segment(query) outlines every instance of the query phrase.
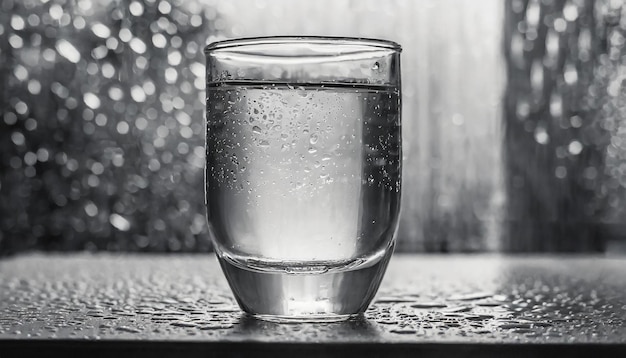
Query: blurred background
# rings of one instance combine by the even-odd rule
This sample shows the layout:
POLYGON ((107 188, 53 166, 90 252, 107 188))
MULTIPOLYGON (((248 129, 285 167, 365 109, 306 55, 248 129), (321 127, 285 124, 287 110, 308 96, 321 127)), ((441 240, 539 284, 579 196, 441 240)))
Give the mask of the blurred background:
POLYGON ((626 7, 623 0, 389 0, 325 0, 311 1, 265 0, 1 0, 0 11, 0 256, 26 250, 81 250, 201 252, 211 251, 203 201, 205 65, 202 48, 210 42, 229 38, 274 35, 322 35, 384 38, 402 44, 404 170, 403 209, 398 236, 398 251, 421 252, 543 251, 558 252, 626 252, 626 92, 622 83, 626 76, 626 7))

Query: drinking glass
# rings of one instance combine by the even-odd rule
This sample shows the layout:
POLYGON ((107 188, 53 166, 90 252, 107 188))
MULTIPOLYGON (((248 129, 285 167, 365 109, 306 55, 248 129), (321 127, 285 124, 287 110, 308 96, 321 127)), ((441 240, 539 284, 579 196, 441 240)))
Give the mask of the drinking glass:
POLYGON ((209 227, 216 254, 229 284, 241 308, 257 318, 278 321, 336 321, 346 319, 364 312, 378 289, 394 247, 401 196, 400 46, 394 42, 372 39, 321 37, 265 37, 222 41, 209 44, 205 50, 207 65, 206 199, 209 227))

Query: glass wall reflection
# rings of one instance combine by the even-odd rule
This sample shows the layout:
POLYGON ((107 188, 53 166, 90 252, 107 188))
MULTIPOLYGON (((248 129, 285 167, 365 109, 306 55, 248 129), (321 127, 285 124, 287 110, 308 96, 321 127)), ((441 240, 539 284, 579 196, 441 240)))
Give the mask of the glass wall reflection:
POLYGON ((226 38, 274 35, 323 35, 385 38, 402 44, 404 169, 403 208, 397 243, 400 251, 454 252, 495 251, 589 251, 620 250, 623 235, 626 141, 623 119, 624 27, 622 1, 457 0, 381 1, 323 0, 311 2, 248 0, 219 1, 145 0, 3 0, 0 7, 0 69, 3 84, 0 99, 0 254, 29 249, 73 250, 210 251, 203 198, 204 135, 204 57, 201 49, 210 42, 226 38))

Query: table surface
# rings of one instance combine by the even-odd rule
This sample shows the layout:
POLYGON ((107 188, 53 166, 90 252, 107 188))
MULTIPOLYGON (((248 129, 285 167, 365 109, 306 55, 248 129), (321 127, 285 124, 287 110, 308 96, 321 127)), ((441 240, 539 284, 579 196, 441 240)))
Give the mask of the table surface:
POLYGON ((381 355, 410 356, 550 356, 556 353, 565 353, 573 357, 604 353, 626 357, 626 258, 594 256, 394 255, 377 296, 363 318, 341 323, 282 324, 259 321, 244 315, 237 306, 213 255, 81 254, 31 254, 0 260, 0 351, 35 355, 43 350, 70 353, 82 352, 97 356, 126 353, 155 356, 180 355, 220 356, 253 353, 257 356, 334 356, 377 356, 381 355))

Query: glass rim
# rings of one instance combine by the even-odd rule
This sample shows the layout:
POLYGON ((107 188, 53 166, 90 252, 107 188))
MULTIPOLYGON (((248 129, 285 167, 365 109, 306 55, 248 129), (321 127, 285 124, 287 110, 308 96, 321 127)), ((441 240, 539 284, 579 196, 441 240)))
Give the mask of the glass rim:
POLYGON ((248 37, 228 39, 213 42, 207 45, 204 49, 204 53, 207 54, 215 50, 228 49, 251 45, 294 44, 302 44, 306 43, 317 44, 332 44, 355 45, 392 50, 398 52, 402 51, 401 45, 393 41, 381 39, 362 37, 315 36, 260 36, 258 37, 248 37))

